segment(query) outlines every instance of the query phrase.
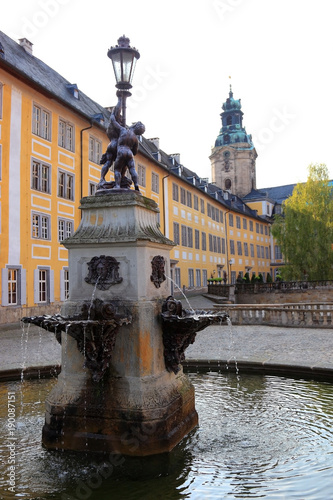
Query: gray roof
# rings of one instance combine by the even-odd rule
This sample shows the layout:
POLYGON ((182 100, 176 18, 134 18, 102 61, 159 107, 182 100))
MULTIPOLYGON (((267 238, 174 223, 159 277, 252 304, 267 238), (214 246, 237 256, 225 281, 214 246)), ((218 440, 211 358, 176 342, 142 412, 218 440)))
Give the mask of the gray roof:
POLYGON ((0 56, 0 67, 5 67, 18 75, 30 80, 32 84, 36 85, 45 91, 86 117, 90 120, 94 118, 98 124, 102 117, 106 123, 110 114, 106 109, 91 99, 79 90, 79 98, 74 97, 73 88, 77 87, 39 59, 27 52, 22 46, 0 31, 0 47, 2 48, 0 56))
POLYGON ((250 193, 249 193, 243 198, 245 202, 247 201, 251 201, 263 199, 268 199, 268 200, 278 204, 282 204, 282 202, 292 195, 293 190, 296 184, 288 184, 290 185, 279 186, 267 188, 256 189, 252 189, 250 193))

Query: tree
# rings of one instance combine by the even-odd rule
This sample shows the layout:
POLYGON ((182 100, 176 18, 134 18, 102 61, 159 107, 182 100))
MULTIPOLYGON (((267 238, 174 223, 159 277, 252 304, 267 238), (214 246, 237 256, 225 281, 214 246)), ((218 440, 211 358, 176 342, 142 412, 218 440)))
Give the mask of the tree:
POLYGON ((302 280, 306 278, 310 280, 333 279, 333 201, 332 186, 329 180, 327 167, 323 164, 312 164, 308 167, 309 175, 306 183, 300 183, 295 186, 291 197, 286 200, 283 207, 283 215, 276 216, 272 229, 272 233, 282 251, 286 264, 280 271, 284 280, 302 280))

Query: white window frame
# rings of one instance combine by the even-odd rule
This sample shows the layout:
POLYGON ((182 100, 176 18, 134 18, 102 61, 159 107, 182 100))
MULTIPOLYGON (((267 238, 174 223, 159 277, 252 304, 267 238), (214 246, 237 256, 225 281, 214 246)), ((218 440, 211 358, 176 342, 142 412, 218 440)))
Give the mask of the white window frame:
POLYGON ((26 270, 20 265, 7 265, 1 270, 2 286, 2 306, 11 306, 13 307, 27 304, 26 303, 26 270), (9 275, 9 270, 15 270, 17 274, 16 275, 16 303, 11 303, 9 300, 9 282, 10 284, 9 275))
POLYGON ((99 165, 101 157, 102 153, 102 141, 91 135, 89 137, 89 161, 91 161, 99 165))
POLYGON ((31 235, 33 239, 50 240, 51 238, 51 219, 50 215, 42 213, 36 212, 32 212, 31 221, 31 235))
POLYGON ((58 146, 70 151, 75 152, 75 126, 71 123, 62 118, 59 118, 58 133, 58 146))
POLYGON ((62 218, 58 218, 58 241, 61 242, 65 239, 66 239, 72 235, 74 231, 74 221, 70 219, 62 218))
POLYGON ((51 141, 51 122, 52 124, 51 116, 51 112, 39 105, 33 102, 32 123, 32 133, 46 140, 51 141))
POLYGON ((58 184, 57 188, 58 193, 58 197, 66 199, 72 201, 74 201, 75 186, 75 175, 64 170, 60 169, 58 169, 58 184), (59 182, 62 177, 63 175, 64 180, 63 182, 59 182), (70 178, 71 180, 71 187, 70 184, 70 178))
POLYGON ((36 159, 32 157, 31 164, 31 189, 39 191, 50 194, 51 192, 51 165, 36 159), (42 174, 47 171, 47 178, 42 174), (36 176, 35 174, 35 166, 38 171, 36 176), (46 185, 44 184, 46 180, 46 185))
POLYGON ((154 172, 152 172, 152 185, 151 190, 156 193, 159 194, 159 175, 154 172))
POLYGON ((138 166, 138 182, 142 187, 146 187, 146 167, 140 164, 138 166))

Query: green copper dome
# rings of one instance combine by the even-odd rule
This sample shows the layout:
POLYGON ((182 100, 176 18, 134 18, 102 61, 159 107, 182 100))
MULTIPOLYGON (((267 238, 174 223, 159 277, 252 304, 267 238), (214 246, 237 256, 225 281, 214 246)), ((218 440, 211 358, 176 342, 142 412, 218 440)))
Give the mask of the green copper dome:
POLYGON ((242 124, 243 113, 241 110, 241 99, 234 99, 232 90, 230 85, 229 96, 223 104, 222 106, 223 112, 221 113, 222 127, 218 136, 215 142, 215 147, 240 143, 245 143, 249 144, 249 147, 253 148, 252 137, 246 133, 246 129, 242 124))

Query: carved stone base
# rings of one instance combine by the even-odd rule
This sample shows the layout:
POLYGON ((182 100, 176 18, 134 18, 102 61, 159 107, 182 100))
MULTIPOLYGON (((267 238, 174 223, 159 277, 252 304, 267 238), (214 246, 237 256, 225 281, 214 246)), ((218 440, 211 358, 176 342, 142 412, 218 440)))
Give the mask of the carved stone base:
MULTIPOLYGON (((99 387, 89 388, 89 383, 79 396, 64 387, 58 387, 56 391, 51 393, 46 403, 46 418, 43 430, 43 445, 49 449, 68 449, 72 450, 108 453, 118 453, 131 456, 143 456, 169 452, 187 434, 198 424, 198 418, 194 402, 194 389, 186 376, 182 372, 171 382, 169 376, 154 378, 144 382, 140 387, 130 388, 127 380, 110 378, 107 391, 103 383, 99 387)), ((133 385, 138 386, 137 380, 133 385)))

